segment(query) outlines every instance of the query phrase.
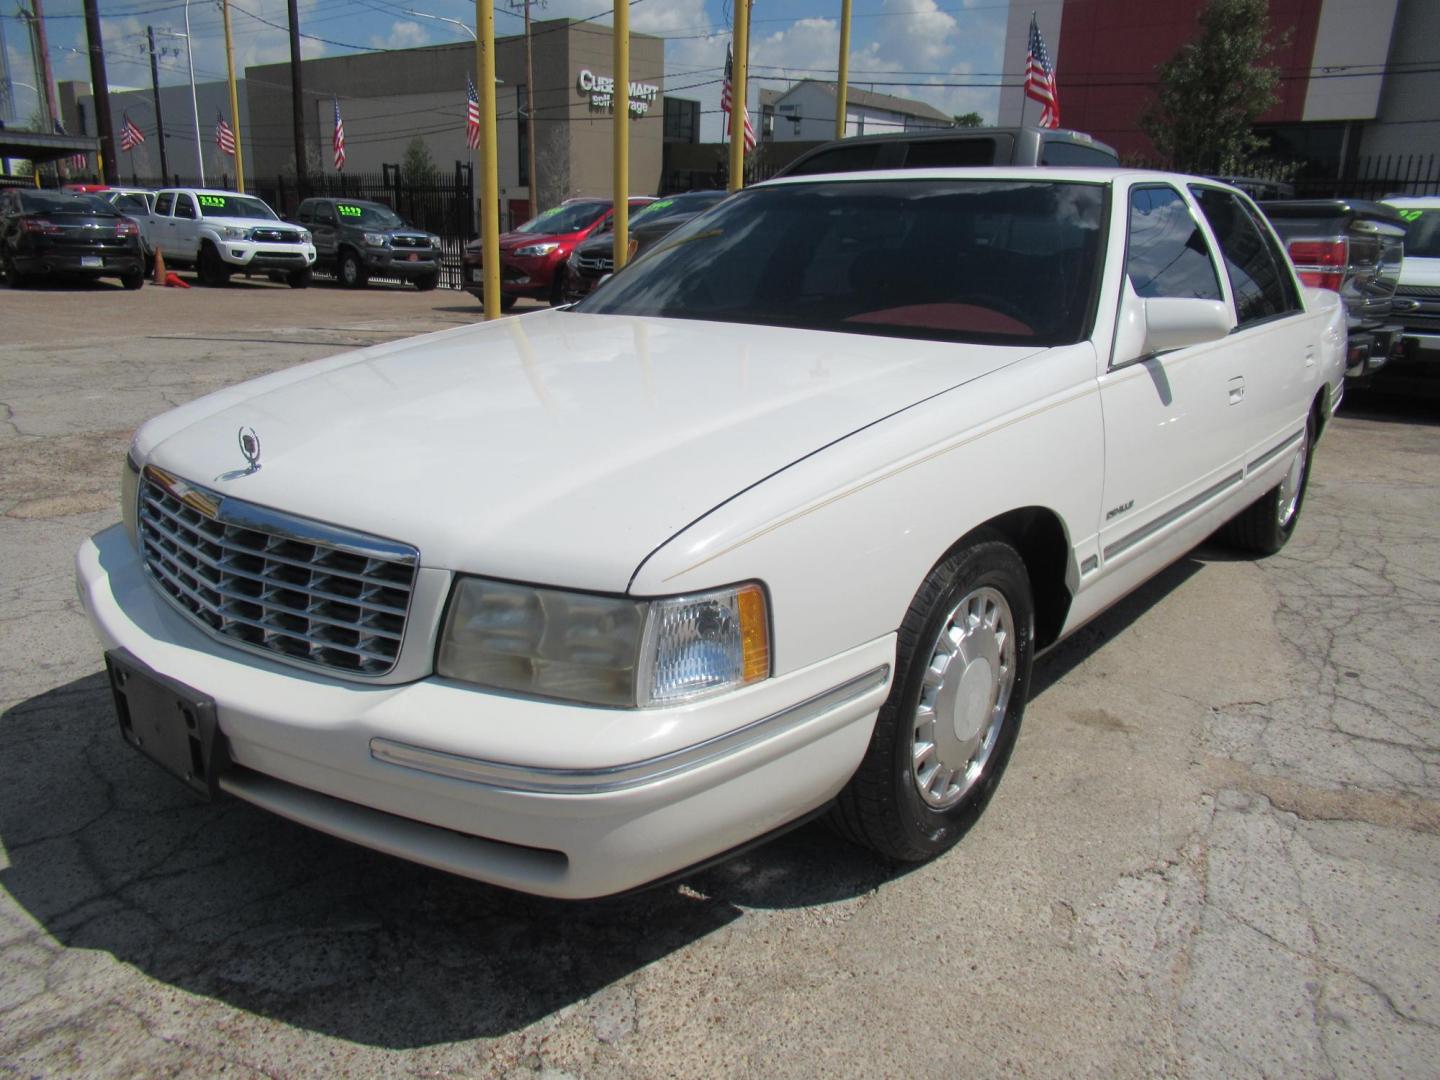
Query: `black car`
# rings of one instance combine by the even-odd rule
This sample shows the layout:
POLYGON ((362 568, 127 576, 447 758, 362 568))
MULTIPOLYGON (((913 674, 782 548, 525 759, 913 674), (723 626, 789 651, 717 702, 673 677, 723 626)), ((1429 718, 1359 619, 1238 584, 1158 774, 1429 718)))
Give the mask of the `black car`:
POLYGON ((118 277, 127 289, 139 289, 145 280, 138 225, 98 196, 77 192, 14 188, 0 191, 0 260, 10 287, 20 287, 39 276, 62 275, 118 277))
POLYGON ((435 288, 439 284, 441 251, 440 238, 406 223, 400 216, 383 203, 343 198, 310 198, 300 203, 295 220, 312 232, 317 255, 315 268, 332 271, 344 287, 363 288, 372 276, 388 277, 414 283, 421 291, 435 288))
MULTIPOLYGON (((629 252, 632 259, 650 248, 657 241, 678 227, 726 198, 729 192, 721 190, 707 190, 662 197, 637 211, 631 219, 629 252)), ((608 225, 595 235, 578 245, 566 264, 563 298, 567 302, 574 302, 589 294, 604 276, 613 272, 613 235, 608 225)))

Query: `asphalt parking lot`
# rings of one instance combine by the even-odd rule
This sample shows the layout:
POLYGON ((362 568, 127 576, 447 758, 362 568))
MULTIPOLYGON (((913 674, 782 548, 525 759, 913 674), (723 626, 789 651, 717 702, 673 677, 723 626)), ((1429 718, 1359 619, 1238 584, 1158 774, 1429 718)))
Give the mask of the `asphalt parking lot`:
POLYGON ((844 1076, 1345 1077, 1438 1075, 1440 1035, 1440 412, 1370 399, 1336 418, 1318 447, 1303 518, 1289 547, 1263 563, 1202 546, 1038 663, 1032 703, 1011 766, 987 814, 952 854, 921 868, 884 866, 813 825, 678 884, 603 903, 564 904, 511 894, 350 846, 234 801, 202 806, 119 740, 96 643, 73 595, 72 556, 83 537, 116 521, 119 468, 131 431, 148 416, 226 384, 337 351, 477 320, 480 305, 460 292, 236 284, 227 290, 61 288, 0 292, 0 1019, 0 1073, 22 1076, 844 1076))

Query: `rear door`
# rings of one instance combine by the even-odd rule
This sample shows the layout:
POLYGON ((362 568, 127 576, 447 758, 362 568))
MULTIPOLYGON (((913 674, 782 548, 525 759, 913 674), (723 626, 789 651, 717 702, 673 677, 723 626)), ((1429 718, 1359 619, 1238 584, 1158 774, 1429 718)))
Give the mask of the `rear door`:
POLYGON ((323 200, 315 202, 313 209, 313 221, 310 225, 318 259, 329 265, 334 264, 338 249, 339 222, 335 204, 323 200))
POLYGON ((1251 201, 1232 192, 1207 185, 1190 186, 1219 249, 1226 271, 1226 279, 1237 316, 1237 326, 1227 343, 1237 365, 1244 408, 1235 409, 1234 418, 1241 427, 1247 472, 1253 472, 1286 459, 1302 433, 1313 387, 1317 384, 1318 340, 1312 321, 1306 318, 1290 262, 1251 201))

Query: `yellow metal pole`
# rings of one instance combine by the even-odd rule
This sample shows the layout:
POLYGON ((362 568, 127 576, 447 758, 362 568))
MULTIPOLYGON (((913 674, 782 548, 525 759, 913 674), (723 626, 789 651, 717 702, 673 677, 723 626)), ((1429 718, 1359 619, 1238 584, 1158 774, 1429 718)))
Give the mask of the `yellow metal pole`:
POLYGON ((728 190, 732 192, 740 190, 744 183, 744 122, 747 87, 749 0, 735 0, 730 126, 731 136, 729 151, 729 179, 728 190))
POLYGON ((846 121, 848 78, 848 57, 850 37, 852 0, 842 0, 838 70, 838 77, 836 87, 836 122, 835 139, 844 139, 846 132, 846 121))
POLYGON ((233 56, 230 14, 227 0, 222 0, 222 7, 227 63, 227 72, 231 113, 231 125, 235 140, 236 190, 244 192, 245 186, 241 124, 238 113, 238 99, 233 56))
POLYGON ((628 240, 629 62, 629 29, 627 0, 616 0, 613 18, 613 63, 614 91, 612 99, 614 124, 612 153, 613 165, 613 252, 614 269, 618 271, 625 265, 628 254, 628 240))
MULTIPOLYGON (((486 320, 498 319, 501 313, 500 302, 498 192, 498 173, 496 125, 494 1, 490 0, 476 0, 476 15, 477 85, 480 109, 481 137, 480 159, 481 177, 480 214, 483 267, 483 292, 486 320)), ((530 138, 535 138, 534 120, 532 116, 530 138)))

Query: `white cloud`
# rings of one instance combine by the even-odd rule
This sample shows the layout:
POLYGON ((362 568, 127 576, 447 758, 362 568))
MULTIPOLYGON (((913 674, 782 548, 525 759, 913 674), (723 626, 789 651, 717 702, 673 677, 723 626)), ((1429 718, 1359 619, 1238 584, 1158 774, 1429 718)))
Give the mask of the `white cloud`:
POLYGON ((392 24, 387 35, 372 35, 369 42, 373 47, 383 49, 401 49, 417 47, 430 43, 431 39, 429 30, 413 20, 396 20, 392 24))

